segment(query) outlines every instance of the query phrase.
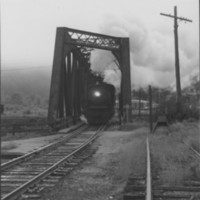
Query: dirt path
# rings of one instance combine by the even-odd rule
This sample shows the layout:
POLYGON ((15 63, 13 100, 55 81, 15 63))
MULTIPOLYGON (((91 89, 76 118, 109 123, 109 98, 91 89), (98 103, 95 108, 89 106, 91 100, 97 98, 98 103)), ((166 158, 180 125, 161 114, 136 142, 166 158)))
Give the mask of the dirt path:
POLYGON ((144 156, 145 152, 144 148, 145 144, 145 135, 148 131, 148 128, 139 128, 133 131, 108 131, 103 133, 98 140, 95 145, 98 145, 98 149, 96 153, 89 159, 82 164, 68 176, 61 181, 50 191, 46 191, 44 195, 43 199, 54 200, 98 200, 115 199, 117 200, 122 199, 122 193, 129 175, 133 172, 137 174, 144 173, 143 168, 145 160, 140 159, 144 156))

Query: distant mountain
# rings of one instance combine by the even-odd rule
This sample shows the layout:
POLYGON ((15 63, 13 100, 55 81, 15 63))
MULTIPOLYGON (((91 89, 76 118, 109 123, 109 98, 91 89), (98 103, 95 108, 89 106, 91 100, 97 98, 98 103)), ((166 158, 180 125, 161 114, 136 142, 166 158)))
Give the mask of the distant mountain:
POLYGON ((23 70, 19 70, 1 71, 1 93, 2 99, 4 95, 6 96, 11 95, 15 93, 19 93, 25 96, 33 95, 37 95, 42 97, 43 98, 48 98, 49 94, 51 77, 51 70, 47 69, 43 69, 35 68, 37 69, 23 70))

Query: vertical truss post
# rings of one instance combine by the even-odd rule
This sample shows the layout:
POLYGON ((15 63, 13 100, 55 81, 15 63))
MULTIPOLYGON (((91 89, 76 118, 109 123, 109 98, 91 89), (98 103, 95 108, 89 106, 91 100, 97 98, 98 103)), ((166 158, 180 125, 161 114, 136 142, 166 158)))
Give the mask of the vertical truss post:
POLYGON ((81 73, 80 68, 80 64, 78 61, 77 72, 77 88, 76 86, 77 94, 77 115, 80 116, 81 114, 81 87, 80 89, 81 85, 81 73))
MULTIPOLYGON (((123 102, 122 95, 123 97, 122 92, 122 87, 123 89, 122 84, 123 81, 121 80, 121 84, 120 89, 121 90, 119 94, 118 95, 118 99, 119 105, 118 107, 119 111, 118 115, 119 119, 119 123, 120 125, 122 124, 123 114, 123 102)), ((119 67, 120 69, 122 73, 122 62, 121 58, 120 51, 112 51, 112 53, 116 58, 119 64, 118 68, 119 67)), ((122 80, 123 78, 123 76, 121 76, 121 78, 122 80)))
POLYGON ((61 71, 60 77, 60 81, 59 94, 58 106, 58 110, 57 114, 58 118, 63 118, 64 116, 64 87, 65 89, 64 80, 64 75, 65 77, 64 70, 65 66, 64 65, 64 57, 63 55, 62 62, 62 66, 60 71, 61 71))
POLYGON ((64 73, 63 71, 64 77, 64 83, 63 81, 64 89, 64 101, 65 109, 65 113, 66 119, 69 115, 69 107, 68 94, 68 90, 67 85, 68 87, 67 80, 67 68, 66 61, 64 58, 64 73))
POLYGON ((71 52, 69 52, 67 56, 67 92, 68 96, 67 94, 68 104, 68 109, 67 107, 68 111, 68 116, 71 116, 72 114, 72 108, 71 93, 71 76, 72 72, 70 71, 72 71, 71 58, 71 52))
MULTIPOLYGON (((70 87, 66 86, 65 83, 65 70, 64 68, 66 67, 65 62, 65 58, 70 52, 73 46, 69 45, 65 46, 65 42, 66 38, 70 39, 66 37, 66 34, 65 29, 61 28, 57 28, 55 46, 53 64, 51 81, 50 94, 49 102, 48 117, 49 124, 53 124, 57 118, 61 118, 64 117, 64 107, 67 109, 65 106, 66 106, 65 91, 68 98, 69 99, 70 94, 70 87), (66 89, 69 90, 66 93, 66 89)), ((68 78, 72 75, 67 72, 67 76, 68 75, 66 82, 66 84, 70 84, 70 81, 68 81, 68 78)), ((67 68, 71 70, 70 67, 71 67, 71 63, 67 63, 67 68)))
POLYGON ((72 76, 71 84, 72 83, 71 91, 71 95, 72 109, 72 116, 75 124, 76 121, 75 118, 76 120, 77 110, 77 101, 76 92, 77 94, 76 87, 76 79, 77 63, 77 58, 74 52, 73 52, 72 56, 73 55, 72 72, 71 76, 72 76))
POLYGON ((83 98, 83 107, 85 110, 86 106, 87 96, 88 85, 87 81, 88 83, 88 79, 89 75, 88 77, 89 69, 88 71, 89 67, 88 69, 84 69, 83 72, 83 83, 84 81, 83 88, 83 92, 84 90, 83 95, 84 93, 83 98))
POLYGON ((78 77, 79 81, 79 97, 80 103, 79 101, 80 105, 80 114, 81 116, 82 109, 84 105, 83 106, 84 97, 83 93, 84 95, 84 72, 82 62, 80 62, 79 65, 79 79, 78 77))
POLYGON ((64 36, 65 34, 63 29, 57 28, 56 39, 55 46, 54 57, 52 73, 51 81, 50 94, 49 108, 48 117, 50 123, 53 123, 57 116, 57 114, 56 112, 58 108, 59 99, 58 99, 60 95, 59 93, 60 91, 60 82, 61 84, 60 76, 62 67, 63 59, 64 40, 64 36))
POLYGON ((75 58, 76 66, 74 72, 74 78, 75 76, 74 81, 74 108, 75 112, 74 114, 75 122, 78 117, 78 91, 79 93, 78 88, 78 81, 79 83, 78 76, 78 60, 76 54, 75 56, 76 60, 75 58))
POLYGON ((123 110, 127 112, 125 115, 125 122, 131 122, 132 113, 131 98, 131 84, 130 67, 130 57, 129 42, 129 38, 122 38, 121 41, 121 60, 122 68, 121 66, 122 76, 121 86, 122 98, 123 110))

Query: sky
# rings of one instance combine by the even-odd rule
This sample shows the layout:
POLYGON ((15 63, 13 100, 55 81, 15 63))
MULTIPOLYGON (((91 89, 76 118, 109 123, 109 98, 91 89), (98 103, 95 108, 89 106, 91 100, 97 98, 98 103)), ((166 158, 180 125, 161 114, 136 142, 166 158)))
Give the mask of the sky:
MULTIPOLYGON (((165 87, 173 85, 175 81, 174 62, 174 46, 173 19, 168 17, 161 16, 159 13, 174 14, 174 6, 177 6, 177 10, 178 16, 193 20, 192 23, 179 22, 179 46, 180 68, 182 81, 182 85, 185 86, 190 82, 191 76, 198 73, 199 67, 199 0, 1 0, 1 70, 17 68, 47 67, 50 71, 52 68, 56 31, 56 27, 66 27, 116 36, 123 37, 129 37, 130 41, 130 52, 131 74, 132 86, 137 88, 145 86, 149 84, 165 87)), ((100 52, 96 51, 92 53, 91 60, 94 70, 102 70, 106 80, 110 78, 111 82, 116 82, 120 78, 120 74, 113 62, 113 57, 109 51, 100 52)))

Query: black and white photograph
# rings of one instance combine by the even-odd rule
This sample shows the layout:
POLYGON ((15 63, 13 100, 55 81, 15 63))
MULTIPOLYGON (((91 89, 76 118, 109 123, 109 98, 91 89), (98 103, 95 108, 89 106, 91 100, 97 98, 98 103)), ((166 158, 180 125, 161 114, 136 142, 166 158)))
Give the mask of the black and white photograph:
POLYGON ((1 200, 200 200, 200 67, 199 63, 200 53, 199 43, 200 25, 200 0, 1 0, 1 34, 0 79, 1 87, 0 91, 1 167, 1 200))

